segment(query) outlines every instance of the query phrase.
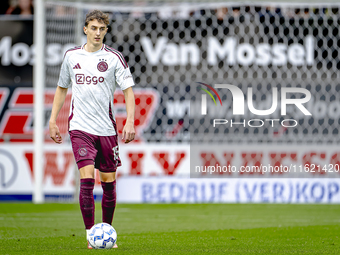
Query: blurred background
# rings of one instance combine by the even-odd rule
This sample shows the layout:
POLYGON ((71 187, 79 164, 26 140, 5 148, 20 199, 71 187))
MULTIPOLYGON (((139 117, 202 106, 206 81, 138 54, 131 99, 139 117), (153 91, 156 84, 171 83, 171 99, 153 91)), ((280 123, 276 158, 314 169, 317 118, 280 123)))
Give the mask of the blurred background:
MULTIPOLYGON (((34 5, 32 0, 2 0, 0 9, 0 200, 18 200, 31 201, 34 184, 33 175, 33 120, 33 68, 37 52, 44 54, 45 63, 44 104, 44 123, 43 192, 45 201, 73 201, 77 199, 77 172, 67 131, 67 123, 72 91, 68 94, 65 104, 58 117, 58 124, 64 138, 62 146, 51 143, 48 133, 48 122, 64 52, 71 47, 87 42, 82 30, 86 13, 90 10, 99 9, 109 14, 110 24, 104 43, 122 52, 129 65, 135 81, 136 111, 135 125, 137 137, 133 143, 120 145, 120 154, 123 164, 118 171, 118 201, 127 203, 200 202, 286 202, 307 203, 311 202, 340 203, 340 175, 339 124, 340 108, 339 59, 338 54, 340 42, 339 29, 340 21, 339 4, 334 1, 268 2, 247 3, 224 1, 211 2, 207 1, 186 2, 174 1, 44 1, 45 22, 43 28, 45 32, 45 48, 35 48, 33 39, 34 5), (266 123, 260 128, 240 125, 236 127, 225 126, 215 129, 200 116, 199 106, 191 100, 197 93, 198 82, 209 84, 232 84, 239 87, 247 97, 247 87, 253 87, 252 98, 256 109, 269 109, 272 104, 272 88, 293 87, 305 88, 311 92, 311 99, 304 105, 312 115, 307 117, 294 107, 287 108, 287 116, 280 116, 280 105, 272 115, 265 117, 278 120, 293 119, 299 124, 292 128, 266 123), (203 166, 215 165, 236 166, 259 166, 265 164, 273 166, 295 166, 299 174, 278 171, 263 178, 263 172, 199 174, 198 178, 190 178, 190 166, 193 162, 203 166), (198 143, 195 130, 216 135, 208 144, 220 143, 218 150, 210 150, 202 144, 191 151, 191 143, 198 143)), ((208 103, 208 114, 215 118, 241 122, 259 118, 248 111, 241 117, 232 116, 232 97, 225 91, 219 90, 224 108, 214 108, 212 101, 208 103)), ((123 93, 117 88, 114 101, 117 126, 121 134, 126 115, 123 93)), ((101 198, 101 190, 98 178, 95 197, 101 198)))

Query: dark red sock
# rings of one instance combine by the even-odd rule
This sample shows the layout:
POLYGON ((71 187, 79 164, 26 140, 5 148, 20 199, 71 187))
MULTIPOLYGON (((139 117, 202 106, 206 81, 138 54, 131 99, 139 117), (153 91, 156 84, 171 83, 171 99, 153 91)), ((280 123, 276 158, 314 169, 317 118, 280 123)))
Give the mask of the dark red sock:
POLYGON ((102 208, 102 221, 111 225, 112 223, 114 212, 116 205, 116 180, 113 182, 101 182, 102 187, 103 189, 102 208))
POLYGON ((93 192, 95 181, 96 180, 89 178, 85 178, 87 179, 81 179, 80 182, 80 191, 79 198, 80 208, 82 213, 83 219, 85 226, 86 229, 90 229, 94 224, 94 214, 95 208, 94 201, 93 192))

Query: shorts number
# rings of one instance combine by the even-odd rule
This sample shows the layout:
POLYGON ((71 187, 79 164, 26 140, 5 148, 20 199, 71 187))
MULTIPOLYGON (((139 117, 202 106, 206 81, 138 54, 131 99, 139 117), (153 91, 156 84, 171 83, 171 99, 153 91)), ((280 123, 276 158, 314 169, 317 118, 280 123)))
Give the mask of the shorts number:
POLYGON ((114 160, 118 160, 119 158, 119 149, 118 145, 112 148, 114 159, 114 160))

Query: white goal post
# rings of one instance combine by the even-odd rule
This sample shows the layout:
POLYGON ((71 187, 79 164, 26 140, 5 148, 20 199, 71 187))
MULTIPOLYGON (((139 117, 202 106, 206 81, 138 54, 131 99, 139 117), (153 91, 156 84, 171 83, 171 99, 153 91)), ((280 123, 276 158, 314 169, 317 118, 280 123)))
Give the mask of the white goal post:
POLYGON ((36 50, 35 62, 33 70, 34 102, 34 157, 33 161, 34 177, 34 181, 33 202, 37 204, 44 202, 43 185, 43 173, 44 143, 44 99, 45 77, 45 56, 44 52, 45 46, 45 9, 44 0, 35 0, 34 29, 34 42, 36 50))

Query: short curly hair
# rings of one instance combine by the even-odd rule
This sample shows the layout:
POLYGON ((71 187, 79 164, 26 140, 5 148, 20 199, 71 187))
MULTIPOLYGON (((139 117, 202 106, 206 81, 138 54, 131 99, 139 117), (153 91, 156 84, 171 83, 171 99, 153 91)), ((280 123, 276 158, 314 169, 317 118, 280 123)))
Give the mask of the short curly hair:
POLYGON ((86 14, 85 25, 87 27, 90 21, 97 20, 99 21, 97 22, 103 23, 107 26, 109 24, 109 20, 108 15, 104 14, 102 11, 98 10, 94 10, 86 14))

